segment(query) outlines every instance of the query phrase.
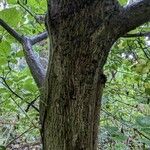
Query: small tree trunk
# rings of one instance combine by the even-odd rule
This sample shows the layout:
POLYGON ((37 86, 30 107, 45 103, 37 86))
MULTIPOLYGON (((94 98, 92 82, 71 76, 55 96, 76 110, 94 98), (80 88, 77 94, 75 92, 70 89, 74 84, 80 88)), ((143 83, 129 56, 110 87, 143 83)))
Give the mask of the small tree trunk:
MULTIPOLYGON (((101 11, 99 10, 103 4, 92 4, 75 13, 69 12, 72 14, 64 18, 64 12, 57 20, 53 20, 53 22, 49 19, 48 22, 49 35, 51 29, 51 45, 49 63, 48 70, 43 99, 41 105, 42 134, 44 150, 96 150, 97 144, 97 138, 102 92, 106 81, 106 77, 103 73, 103 67, 106 61, 110 49, 116 38, 111 34, 109 26, 99 21, 99 14, 96 13, 101 11), (95 33, 98 26, 100 26, 99 30, 95 33)), ((67 10, 71 9, 71 4, 67 10)))

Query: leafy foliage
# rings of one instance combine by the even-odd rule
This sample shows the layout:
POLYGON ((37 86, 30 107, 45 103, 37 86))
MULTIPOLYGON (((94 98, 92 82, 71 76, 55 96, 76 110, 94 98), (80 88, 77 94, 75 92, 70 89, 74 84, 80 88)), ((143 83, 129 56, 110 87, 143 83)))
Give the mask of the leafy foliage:
MULTIPOLYGON (((24 56, 21 45, 12 37, 0 26, 0 46, 1 50, 0 59, 0 104, 0 115, 1 113, 0 122, 0 149, 5 149, 5 145, 8 148, 15 148, 13 145, 17 143, 27 143, 39 141, 40 134, 39 131, 39 113, 30 105, 32 101, 35 101, 34 105, 38 108, 39 93, 24 59, 24 56)), ((8 3, 5 9, 0 10, 0 18, 6 21, 8 24, 19 32, 25 35, 31 35, 36 34, 44 30, 44 25, 36 22, 33 16, 30 15, 24 8, 17 4, 17 1, 12 0, 8 0, 8 3)), ((32 7, 32 11, 40 10, 38 13, 44 14, 46 7, 46 1, 30 1, 29 5, 25 5, 26 8, 30 10, 32 7)), ((20 1, 21 5, 23 3, 20 1)))
MULTIPOLYGON (((101 120, 102 132, 106 136, 104 140, 102 135, 101 141, 105 148, 111 149, 149 149, 150 134, 149 129, 150 131, 150 106, 149 108, 150 102, 149 88, 150 84, 150 64, 149 66, 150 60, 149 55, 150 49, 145 43, 145 38, 134 38, 124 39, 117 40, 119 41, 114 45, 107 63, 105 67, 105 72, 108 77, 108 81, 105 90, 103 98, 103 103, 102 112, 103 114, 101 120)), ((138 32, 142 32, 140 27, 135 31, 138 32)), ((143 30, 147 29, 147 24, 141 29, 143 30)))

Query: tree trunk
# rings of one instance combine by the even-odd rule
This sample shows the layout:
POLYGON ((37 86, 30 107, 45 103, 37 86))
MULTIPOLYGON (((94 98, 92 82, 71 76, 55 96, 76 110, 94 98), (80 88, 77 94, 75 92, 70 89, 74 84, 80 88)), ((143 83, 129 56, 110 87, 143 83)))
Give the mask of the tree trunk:
POLYGON ((99 122, 102 92, 106 81, 106 77, 103 73, 103 67, 106 61, 110 49, 117 37, 112 34, 112 30, 107 20, 108 14, 105 10, 108 10, 109 6, 114 6, 111 9, 112 13, 119 9, 114 9, 115 3, 105 6, 103 1, 88 1, 88 4, 86 1, 70 2, 66 2, 65 4, 61 4, 55 0, 53 4, 49 1, 49 9, 47 21, 48 30, 50 38, 50 47, 49 66, 45 86, 43 99, 41 101, 41 111, 43 150, 96 150, 97 144, 97 137, 99 122), (53 9, 54 5, 56 9, 53 9))

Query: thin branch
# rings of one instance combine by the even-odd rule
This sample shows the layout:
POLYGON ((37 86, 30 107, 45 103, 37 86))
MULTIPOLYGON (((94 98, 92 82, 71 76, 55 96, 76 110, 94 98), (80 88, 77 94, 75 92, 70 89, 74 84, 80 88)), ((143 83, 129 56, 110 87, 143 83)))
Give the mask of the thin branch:
POLYGON ((138 38, 137 40, 139 47, 143 52, 146 57, 146 58, 150 60, 150 58, 149 54, 146 54, 148 53, 144 50, 147 48, 144 48, 142 44, 140 39, 138 38))
MULTIPOLYGON (((124 102, 125 101, 121 101, 116 99, 115 101, 117 101, 130 107, 137 109, 137 106, 132 105, 124 102)), ((118 95, 121 97, 119 94, 118 95)))
POLYGON ((48 33, 46 32, 44 32, 40 34, 32 37, 30 38, 31 40, 31 44, 33 45, 47 38, 48 37, 48 33))
POLYGON ((21 3, 20 0, 17 1, 17 2, 19 5, 21 7, 29 14, 36 20, 36 22, 40 24, 40 25, 45 23, 45 14, 41 15, 38 15, 32 12, 25 6, 23 6, 25 5, 21 3))
POLYGON ((12 36, 18 41, 21 43, 22 43, 22 42, 24 38, 24 37, 17 32, 13 29, 5 22, 1 19, 0 20, 0 24, 3 28, 7 30, 8 33, 12 36))
POLYGON ((29 116, 28 115, 24 110, 16 101, 12 96, 11 98, 12 100, 16 105, 22 112, 29 120, 29 121, 36 129, 37 126, 31 121, 29 116))
POLYGON ((20 138, 25 134, 30 131, 34 129, 33 127, 29 127, 28 129, 18 136, 11 141, 6 145, 6 147, 10 147, 8 146, 10 145, 18 139, 20 138))
POLYGON ((120 123, 130 128, 131 128, 131 125, 129 124, 124 120, 117 117, 111 113, 107 111, 107 110, 103 108, 103 109, 100 110, 105 113, 105 114, 109 116, 120 123))
POLYGON ((21 7, 28 13, 33 17, 36 19, 34 14, 27 8, 23 5, 25 4, 21 4, 20 0, 17 0, 18 5, 21 7))
POLYGON ((19 0, 17 0, 18 5, 21 7, 28 13, 40 24, 41 24, 37 18, 36 19, 36 15, 35 15, 26 7, 22 4, 21 3, 19 0))
MULTIPOLYGON (((25 111, 28 112, 28 111, 30 107, 30 106, 34 106, 35 101, 41 96, 37 96, 36 98, 29 103, 25 111)), ((39 110, 38 111, 39 113, 39 110)))
POLYGON ((132 129, 135 131, 140 135, 149 140, 150 140, 150 138, 135 128, 132 129))
MULTIPOLYGON (((0 76, 0 78, 1 78, 3 82, 2 83, 11 93, 20 99, 24 101, 24 98, 20 96, 15 92, 14 92, 8 84, 5 78, 0 76)), ((31 104, 29 102, 25 102, 29 105, 30 104, 34 109, 39 112, 39 109, 35 106, 33 105, 35 104, 31 104)))
POLYGON ((142 33, 129 34, 125 34, 124 36, 121 37, 127 38, 138 37, 143 37, 150 36, 150 32, 142 32, 144 33, 140 32, 142 33))
POLYGON ((11 89, 4 77, 0 77, 2 79, 3 83, 2 83, 11 93, 17 97, 22 100, 24 100, 24 99, 11 89))

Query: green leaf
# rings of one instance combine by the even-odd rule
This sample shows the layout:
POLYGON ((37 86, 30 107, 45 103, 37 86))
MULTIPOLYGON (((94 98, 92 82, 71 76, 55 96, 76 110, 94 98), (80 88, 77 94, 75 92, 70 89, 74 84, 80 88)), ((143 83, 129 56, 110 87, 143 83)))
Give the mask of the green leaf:
POLYGON ((143 70, 145 66, 145 64, 138 64, 137 66, 136 64, 135 71, 138 73, 143 73, 143 70))
POLYGON ((126 145, 122 143, 116 143, 115 146, 115 150, 127 150, 128 149, 126 145))
MULTIPOLYGON (((144 143, 149 146, 150 146, 150 140, 146 139, 140 139, 139 141, 142 143, 144 143)), ((148 150, 148 149, 147 148, 147 150, 148 150)))
POLYGON ((21 16, 20 11, 15 8, 17 7, 12 7, 14 8, 8 8, 1 11, 0 12, 0 18, 2 19, 10 25, 14 27, 16 27, 20 21, 21 20, 21 16))
POLYGON ((21 50, 16 53, 16 57, 20 57, 18 58, 24 57, 24 55, 23 50, 21 50))
POLYGON ((0 66, 7 64, 7 58, 3 57, 0 57, 0 66))
POLYGON ((146 88, 145 91, 146 94, 149 95, 150 95, 150 88, 146 88))
POLYGON ((141 126, 144 127, 150 127, 150 116, 143 116, 145 117, 141 116, 136 118, 136 123, 141 126))
POLYGON ((115 133, 117 134, 112 134, 111 137, 112 139, 116 141, 116 140, 120 142, 122 142, 126 140, 127 138, 125 135, 119 132, 115 133))
POLYGON ((0 87, 0 93, 7 92, 6 88, 4 88, 0 87))
POLYGON ((16 0, 7 0, 8 4, 17 4, 16 0))
POLYGON ((6 148, 7 147, 0 145, 0 150, 6 150, 6 148))
POLYGON ((119 130, 118 127, 110 126, 105 126, 105 129, 111 134, 115 133, 119 130))
POLYGON ((37 91, 37 87, 36 86, 31 78, 30 78, 25 81, 24 82, 23 88, 28 91, 31 92, 36 92, 37 91))
POLYGON ((10 43, 9 43, 6 41, 2 41, 0 44, 0 51, 1 51, 0 55, 3 56, 8 56, 9 55, 11 50, 11 46, 10 43))
POLYGON ((19 62, 15 59, 10 59, 10 62, 16 64, 19 62))
POLYGON ((150 127, 144 127, 146 128, 141 128, 141 131, 147 133, 145 134, 149 134, 150 136, 150 127))

